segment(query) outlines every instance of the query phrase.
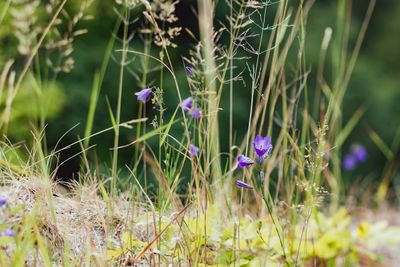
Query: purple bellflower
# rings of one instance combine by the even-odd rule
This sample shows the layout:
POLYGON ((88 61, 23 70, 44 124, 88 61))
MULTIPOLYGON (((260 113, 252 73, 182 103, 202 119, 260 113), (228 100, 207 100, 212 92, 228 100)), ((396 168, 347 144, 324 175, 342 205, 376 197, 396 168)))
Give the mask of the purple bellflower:
POLYGON ((353 153, 352 153, 354 157, 355 157, 357 161, 362 162, 366 161, 368 157, 368 155, 367 151, 364 146, 360 145, 355 145, 352 150, 353 153))
POLYGON ((13 237, 17 236, 16 235, 16 232, 11 229, 6 229, 3 233, 4 236, 13 237))
POLYGON ((5 198, 0 197, 0 207, 1 207, 7 204, 7 199, 5 198))
POLYGON ((366 161, 368 157, 368 153, 364 146, 358 144, 356 145, 352 145, 351 153, 346 155, 343 160, 342 165, 344 170, 349 171, 354 170, 360 162, 364 162, 366 161))
POLYGON ((185 69, 186 73, 191 76, 193 75, 193 68, 188 66, 186 66, 185 69))
POLYGON ((266 136, 264 137, 260 135, 257 135, 255 139, 252 143, 257 155, 261 157, 263 157, 267 155, 271 152, 272 148, 271 142, 271 138, 270 136, 266 136))
POLYGON ((252 189, 253 187, 250 185, 240 180, 237 180, 235 183, 236 186, 248 189, 252 189))
POLYGON ((145 103, 149 100, 151 94, 151 90, 150 88, 146 88, 140 91, 135 93, 136 97, 137 95, 137 100, 142 102, 145 103))
POLYGON ((201 115, 202 114, 200 109, 199 108, 195 108, 191 110, 190 111, 190 115, 195 119, 200 119, 201 115))
POLYGON ((349 171, 354 170, 356 168, 357 162, 357 158, 354 156, 350 154, 348 155, 346 155, 343 160, 342 165, 344 169, 344 170, 349 171))
POLYGON ((193 103, 193 99, 190 97, 187 98, 180 103, 180 107, 185 111, 189 111, 190 110, 193 103))
POLYGON ((237 159, 238 161, 238 168, 243 168, 251 165, 255 162, 253 160, 248 157, 244 156, 245 155, 240 154, 237 159))
POLYGON ((190 146, 189 144, 189 154, 192 156, 196 156, 198 154, 199 150, 199 148, 191 144, 190 146))

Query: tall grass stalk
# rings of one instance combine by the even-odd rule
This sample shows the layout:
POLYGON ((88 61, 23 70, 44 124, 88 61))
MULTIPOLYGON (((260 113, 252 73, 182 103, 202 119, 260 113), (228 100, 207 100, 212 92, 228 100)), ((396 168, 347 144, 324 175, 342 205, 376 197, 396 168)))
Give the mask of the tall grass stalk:
POLYGON ((126 58, 126 52, 128 44, 128 37, 129 13, 127 8, 123 8, 123 21, 122 19, 123 26, 122 49, 120 64, 120 70, 118 87, 117 108, 116 106, 115 126, 114 124, 115 130, 113 151, 112 170, 112 175, 111 190, 115 195, 117 192, 118 170, 118 154, 120 126, 122 102, 123 87, 124 81, 124 75, 126 64, 127 59, 126 58))
POLYGON ((115 37, 121 23, 121 19, 118 18, 113 30, 110 38, 107 45, 100 70, 96 72, 93 79, 93 83, 91 96, 90 101, 88 114, 86 122, 85 131, 84 137, 86 138, 84 142, 84 147, 87 148, 90 143, 90 136, 92 133, 93 124, 95 115, 96 108, 98 103, 98 100, 101 90, 104 79, 111 56, 116 38, 115 37))
POLYGON ((205 68, 204 72, 205 78, 205 89, 208 95, 207 103, 208 117, 208 129, 209 129, 207 137, 207 160, 211 166, 211 177, 214 179, 219 179, 222 175, 220 156, 219 134, 218 123, 218 106, 216 78, 216 68, 214 52, 215 50, 214 46, 213 27, 213 19, 215 10, 213 1, 209 0, 198 0, 200 36, 203 50, 202 50, 205 62, 205 68))

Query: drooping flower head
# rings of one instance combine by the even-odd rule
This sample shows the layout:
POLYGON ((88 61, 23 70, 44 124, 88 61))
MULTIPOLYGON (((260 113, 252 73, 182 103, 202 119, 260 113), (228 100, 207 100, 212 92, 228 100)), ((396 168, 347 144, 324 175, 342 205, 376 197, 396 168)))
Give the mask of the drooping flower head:
POLYGON ((245 156, 241 154, 242 155, 239 155, 237 159, 238 161, 238 168, 243 168, 251 165, 255 162, 253 160, 248 157, 245 156))
POLYGON ((188 75, 192 76, 193 74, 193 68, 188 66, 185 67, 185 71, 188 75))
POLYGON ((5 198, 0 197, 0 207, 1 207, 7 204, 7 199, 5 198))
POLYGON ((352 153, 354 157, 355 157, 357 161, 362 162, 366 161, 368 157, 368 155, 367 151, 364 146, 360 145, 355 145, 352 150, 353 153, 352 153))
POLYGON ((189 154, 192 156, 196 156, 198 154, 199 150, 199 148, 194 145, 190 144, 189 147, 189 154))
POLYGON ((257 155, 262 158, 264 158, 269 155, 269 154, 272 150, 271 138, 270 136, 266 136, 264 137, 260 135, 257 135, 255 139, 252 143, 253 146, 257 155))
POLYGON ((200 109, 199 108, 195 108, 190 110, 190 115, 195 119, 199 119, 201 118, 201 114, 202 114, 200 109))
POLYGON ((254 188, 252 186, 240 180, 237 180, 235 183, 236 186, 248 189, 254 188))
POLYGON ((4 236, 13 237, 17 236, 16 235, 16 232, 11 229, 6 229, 3 233, 4 236))
POLYGON ((357 161, 356 157, 350 154, 348 155, 346 155, 343 160, 342 165, 344 169, 344 170, 349 171, 356 169, 357 161))
POLYGON ((142 102, 145 103, 149 100, 151 94, 151 90, 150 88, 146 88, 140 91, 135 93, 136 97, 137 95, 137 100, 142 102))
POLYGON ((193 103, 193 99, 190 97, 187 98, 180 103, 180 107, 185 111, 189 111, 193 103))

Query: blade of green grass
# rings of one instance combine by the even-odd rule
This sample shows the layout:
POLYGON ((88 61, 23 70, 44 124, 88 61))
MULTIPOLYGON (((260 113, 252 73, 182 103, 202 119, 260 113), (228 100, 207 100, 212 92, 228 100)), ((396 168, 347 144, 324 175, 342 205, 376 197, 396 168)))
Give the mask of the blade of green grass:
POLYGON ((344 128, 339 133, 336 139, 335 144, 335 148, 340 148, 353 130, 360 120, 364 114, 366 110, 364 107, 362 107, 358 109, 357 110, 350 119, 344 128))

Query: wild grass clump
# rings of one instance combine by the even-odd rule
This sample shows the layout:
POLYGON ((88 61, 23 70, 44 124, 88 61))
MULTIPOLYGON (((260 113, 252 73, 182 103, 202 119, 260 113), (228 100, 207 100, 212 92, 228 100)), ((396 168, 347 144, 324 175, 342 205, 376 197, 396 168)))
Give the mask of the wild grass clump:
MULTIPOLYGON (((348 122, 343 121, 342 104, 375 2, 371 1, 355 43, 348 43, 350 22, 345 16, 347 5, 343 0, 338 3, 336 32, 326 28, 319 53, 321 61, 315 70, 308 65, 305 50, 307 43, 307 20, 314 1, 226 1, 198 0, 193 7, 193 14, 198 20, 198 32, 180 26, 180 19, 176 13, 180 1, 158 0, 117 1, 114 5, 116 22, 100 67, 94 76, 84 135, 67 147, 58 147, 48 150, 45 127, 52 101, 37 101, 38 114, 27 114, 31 120, 31 139, 24 144, 9 144, 7 133, 16 108, 19 91, 33 83, 34 99, 41 99, 47 88, 57 88, 58 74, 72 72, 74 39, 87 31, 78 28, 78 21, 90 19, 90 6, 97 1, 82 1, 73 15, 66 11, 66 1, 51 1, 46 4, 37 1, 7 1, 0 22, 18 26, 15 36, 18 55, 3 64, 0 79, 0 128, 4 137, 0 150, 0 232, 0 266, 112 266, 148 265, 153 266, 212 266, 358 266, 374 265, 385 261, 377 251, 399 241, 400 228, 354 215, 345 202, 348 197, 342 172, 353 170, 368 159, 368 153, 361 144, 356 144, 347 156, 342 156, 343 144, 363 114, 360 108, 348 122), (104 90, 103 82, 111 63, 117 63, 118 69, 115 103, 107 98, 110 127, 95 132, 97 106, 104 90), (65 183, 56 177, 57 169, 66 162, 59 162, 59 153, 73 146, 80 146, 81 170, 77 181, 65 183), (95 137, 109 132, 113 134, 110 166, 104 171, 97 166, 103 165, 92 151, 95 137), (123 100, 129 96, 137 110, 134 117, 124 122, 123 100), (184 31, 194 40, 188 51, 180 51, 179 38, 184 31), (135 82, 135 93, 123 91, 128 79, 135 82), (121 162, 120 152, 132 151, 130 162, 121 162), (217 7, 230 11, 221 18, 215 17, 217 7), (123 132, 129 132, 131 142, 121 138, 123 132), (324 67, 329 64, 332 73, 328 78, 324 67), (247 117, 245 125, 237 123, 237 118, 247 117), (42 12, 46 14, 41 22, 34 17, 42 12), (334 55, 330 64, 325 59, 331 51, 334 55), (238 84, 248 93, 237 91, 238 84), (177 60, 176 50, 183 54, 177 60)), ((372 202, 379 204, 388 188, 391 172, 380 186, 381 192, 372 202)))

